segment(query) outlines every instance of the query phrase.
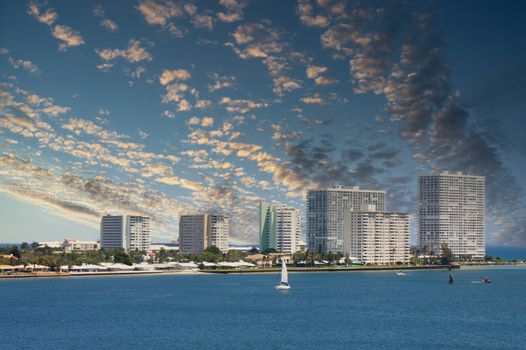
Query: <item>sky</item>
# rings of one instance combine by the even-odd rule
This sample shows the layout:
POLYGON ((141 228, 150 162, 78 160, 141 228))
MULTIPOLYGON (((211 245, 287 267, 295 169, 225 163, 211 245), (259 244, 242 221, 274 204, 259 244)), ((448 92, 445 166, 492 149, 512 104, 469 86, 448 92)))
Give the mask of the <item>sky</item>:
POLYGON ((259 0, 169 1, 10 1, 0 0, 0 242, 43 241, 98 238, 101 214, 138 214, 151 216, 154 242, 177 239, 179 215, 217 210, 230 216, 232 243, 257 243, 258 201, 269 200, 305 209, 305 189, 341 185, 388 191, 388 210, 412 213, 412 239, 415 243, 417 176, 446 170, 486 176, 486 233, 488 245, 526 246, 526 67, 526 2, 517 1, 428 1, 349 1, 331 0, 267 1, 259 0))

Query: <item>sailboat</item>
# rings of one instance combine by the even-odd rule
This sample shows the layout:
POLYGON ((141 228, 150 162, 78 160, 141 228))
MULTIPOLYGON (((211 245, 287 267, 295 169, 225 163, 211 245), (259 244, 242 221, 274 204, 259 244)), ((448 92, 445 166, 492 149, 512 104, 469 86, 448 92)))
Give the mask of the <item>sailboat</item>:
POLYGON ((285 263, 286 262, 282 260, 281 280, 279 285, 275 287, 278 290, 287 290, 291 288, 289 284, 288 283, 288 275, 287 268, 285 263))

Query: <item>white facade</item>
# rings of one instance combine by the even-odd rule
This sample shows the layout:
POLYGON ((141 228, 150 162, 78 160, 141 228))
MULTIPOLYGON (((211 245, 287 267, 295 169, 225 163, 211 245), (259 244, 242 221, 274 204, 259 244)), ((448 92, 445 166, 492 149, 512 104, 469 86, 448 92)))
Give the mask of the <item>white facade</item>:
POLYGON ((132 215, 128 215, 126 218, 126 227, 127 245, 126 251, 144 251, 148 252, 151 251, 150 224, 150 218, 148 217, 132 215))
POLYGON ((410 258, 409 215, 404 213, 357 212, 355 211, 347 211, 344 216, 344 252, 354 261, 359 261, 366 264, 385 264, 408 263, 410 258))
POLYGON ((82 241, 66 238, 63 243, 63 248, 65 252, 86 251, 100 250, 100 245, 99 241, 82 241))
POLYGON ((300 250, 299 244, 300 242, 300 225, 301 221, 300 212, 298 209, 288 206, 281 206, 277 205, 275 209, 276 244, 276 251, 283 253, 293 253, 300 250))
POLYGON ((344 252, 344 239, 343 220, 344 214, 350 210, 354 211, 377 212, 384 212, 386 207, 386 191, 362 190, 358 187, 346 188, 337 186, 326 189, 308 190, 306 200, 307 242, 309 250, 323 252, 344 252))
POLYGON ((446 243, 456 257, 482 259, 485 255, 485 178, 481 176, 465 175, 459 172, 455 173, 444 172, 438 175, 419 176, 419 226, 418 243, 420 248, 436 254, 441 254, 441 245, 446 243))
POLYGON ((179 223, 179 249, 182 254, 202 254, 205 249, 210 246, 216 246, 223 252, 228 252, 229 228, 229 220, 225 215, 217 214, 200 214, 198 215, 181 215, 179 223))
POLYGON ((124 248, 127 253, 134 250, 145 251, 150 251, 150 241, 151 237, 150 226, 150 218, 148 217, 132 215, 107 215, 102 217, 101 221, 100 238, 100 244, 101 248, 113 249, 124 248))
POLYGON ((207 246, 215 246, 221 250, 224 253, 228 252, 229 244, 229 220, 227 216, 219 214, 206 214, 207 232, 207 246))

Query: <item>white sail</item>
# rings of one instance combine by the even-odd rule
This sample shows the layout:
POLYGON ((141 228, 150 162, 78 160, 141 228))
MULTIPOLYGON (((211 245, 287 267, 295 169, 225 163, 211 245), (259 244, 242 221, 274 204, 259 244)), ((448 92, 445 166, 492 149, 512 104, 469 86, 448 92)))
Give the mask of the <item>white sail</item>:
POLYGON ((288 284, 288 276, 287 269, 286 265, 284 261, 282 261, 281 281, 282 284, 288 284))

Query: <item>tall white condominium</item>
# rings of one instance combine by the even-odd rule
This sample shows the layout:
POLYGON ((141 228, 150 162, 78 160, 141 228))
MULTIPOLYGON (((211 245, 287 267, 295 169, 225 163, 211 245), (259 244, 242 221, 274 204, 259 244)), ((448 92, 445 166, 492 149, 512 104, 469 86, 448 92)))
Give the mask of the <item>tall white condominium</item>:
POLYGON ((300 228, 301 220, 299 210, 293 207, 265 202, 260 202, 260 251, 266 251, 270 249, 274 249, 279 252, 288 253, 293 253, 300 250, 299 244, 300 240, 300 228))
POLYGON ((148 217, 132 215, 128 215, 126 218, 126 228, 127 242, 126 251, 150 251, 151 240, 150 239, 150 218, 148 217))
POLYGON ((180 252, 184 254, 201 254, 208 246, 216 246, 223 252, 228 252, 229 226, 229 220, 227 216, 219 214, 200 214, 198 215, 181 215, 179 223, 179 244, 180 252))
POLYGON ((143 251, 150 251, 150 218, 148 217, 131 215, 106 215, 101 218, 100 239, 101 248, 117 249, 122 247, 127 252, 136 250, 143 251))
POLYGON ((335 186, 330 188, 324 189, 308 190, 306 201, 307 237, 308 249, 312 251, 327 252, 344 252, 344 234, 343 225, 344 213, 350 210, 354 211, 375 212, 384 212, 386 205, 386 191, 362 190, 358 187, 346 188, 339 186, 335 186))
POLYGON ((300 250, 299 243, 300 245, 300 227, 301 219, 299 210, 293 207, 281 205, 277 205, 275 210, 276 218, 275 222, 276 224, 276 251, 284 253, 293 253, 300 250))
POLYGON ((419 227, 418 242, 420 249, 425 249, 441 255, 441 247, 445 242, 455 256, 462 258, 483 259, 485 254, 485 178, 481 176, 465 175, 460 172, 454 173, 444 172, 437 175, 427 175, 419 177, 419 227))
POLYGON ((347 211, 344 216, 344 228, 345 240, 344 247, 345 253, 354 261, 359 261, 366 264, 385 264, 408 263, 410 256, 410 241, 409 214, 401 213, 361 212, 347 211))

